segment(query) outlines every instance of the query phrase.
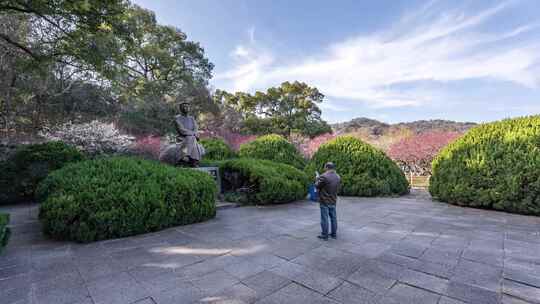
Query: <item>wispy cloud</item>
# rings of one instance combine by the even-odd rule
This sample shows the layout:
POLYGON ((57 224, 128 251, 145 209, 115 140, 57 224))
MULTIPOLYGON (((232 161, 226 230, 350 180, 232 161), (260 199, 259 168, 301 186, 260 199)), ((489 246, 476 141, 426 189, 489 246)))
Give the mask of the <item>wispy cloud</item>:
POLYGON ((539 23, 528 23, 496 33, 482 32, 481 25, 495 18, 513 5, 513 1, 505 2, 476 13, 468 13, 458 10, 450 11, 440 14, 436 3, 432 1, 414 13, 405 15, 395 24, 386 29, 370 35, 359 36, 330 44, 323 52, 289 61, 281 60, 277 64, 279 56, 269 49, 256 46, 254 29, 248 30, 250 43, 237 46, 231 55, 236 64, 233 69, 217 75, 215 80, 222 88, 233 91, 251 91, 263 89, 287 81, 297 80, 306 82, 317 87, 330 98, 360 100, 374 107, 394 107, 428 104, 437 93, 418 88, 398 89, 399 85, 425 81, 445 82, 472 79, 492 79, 509 82, 528 87, 538 87, 540 83, 539 71, 540 55, 540 42, 526 38, 528 33, 539 29, 539 23))

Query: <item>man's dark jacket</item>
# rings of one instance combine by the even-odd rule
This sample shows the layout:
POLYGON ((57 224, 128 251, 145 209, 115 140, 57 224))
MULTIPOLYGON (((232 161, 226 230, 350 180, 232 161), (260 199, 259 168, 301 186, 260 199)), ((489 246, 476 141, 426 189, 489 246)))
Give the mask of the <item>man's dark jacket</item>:
POLYGON ((323 174, 318 177, 315 183, 315 187, 318 189, 319 202, 325 204, 336 204, 337 200, 337 196, 340 186, 341 179, 339 175, 333 170, 329 170, 323 174))

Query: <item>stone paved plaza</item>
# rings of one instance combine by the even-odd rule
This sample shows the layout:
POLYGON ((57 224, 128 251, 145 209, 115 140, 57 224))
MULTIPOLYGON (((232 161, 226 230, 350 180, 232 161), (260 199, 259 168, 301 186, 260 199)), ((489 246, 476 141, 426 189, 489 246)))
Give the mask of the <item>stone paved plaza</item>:
POLYGON ((188 303, 371 303, 459 304, 503 303, 507 304, 540 303, 540 218, 456 207, 411 196, 403 198, 341 198, 338 207, 339 239, 326 242, 315 238, 319 230, 318 205, 307 201, 273 207, 245 207, 220 210, 216 218, 204 223, 177 227, 154 233, 133 237, 87 244, 49 241, 41 235, 35 205, 0 208, 12 214, 13 233, 11 241, 0 260, 0 303, 100 304, 105 303, 171 304, 188 303))

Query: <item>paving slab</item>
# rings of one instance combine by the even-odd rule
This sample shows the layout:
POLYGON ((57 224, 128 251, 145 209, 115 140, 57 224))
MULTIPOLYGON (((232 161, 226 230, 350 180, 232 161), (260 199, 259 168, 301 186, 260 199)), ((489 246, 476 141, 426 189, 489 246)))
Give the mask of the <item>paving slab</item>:
POLYGON ((481 288, 476 286, 465 284, 460 282, 450 281, 448 287, 447 292, 447 296, 469 303, 480 304, 499 304, 500 293, 494 291, 481 288))
POLYGON ((322 294, 325 294, 332 290, 341 284, 342 280, 338 278, 304 266, 293 263, 288 263, 273 269, 269 270, 278 275, 282 276, 322 294))
POLYGON ((438 277, 424 273, 408 269, 400 276, 400 281, 409 285, 431 291, 440 294, 446 294, 449 282, 448 280, 438 277))
POLYGON ((528 302, 537 304, 540 303, 540 289, 533 286, 523 284, 513 281, 508 280, 504 280, 503 285, 503 290, 504 294, 509 295, 514 297, 528 302))
POLYGON ((512 297, 514 296, 505 295, 503 294, 501 301, 502 304, 531 304, 531 302, 528 302, 518 298, 512 297))
POLYGON ((84 284, 82 277, 76 273, 70 273, 48 280, 43 280, 36 283, 32 284, 32 292, 34 299, 34 303, 39 304, 55 303, 60 304, 67 304, 86 301, 85 300, 90 297, 88 290, 84 284))
POLYGON ((451 280, 467 284, 472 285, 499 292, 501 287, 502 268, 465 260, 461 260, 455 270, 451 280))
POLYGON ((421 289, 415 287, 402 284, 396 284, 382 299, 380 302, 382 304, 437 304, 441 296, 437 294, 421 289))
POLYGON ((324 296, 308 288, 293 282, 274 293, 255 302, 257 304, 280 304, 299 303, 322 304, 335 304, 339 303, 332 299, 324 296))
POLYGON ((379 297, 377 294, 369 290, 356 285, 352 284, 348 282, 344 282, 344 283, 329 293, 328 297, 332 298, 344 304, 354 304, 358 303, 369 304, 374 304, 378 303, 379 297))
POLYGON ((150 295, 147 289, 145 289, 143 285, 139 283, 126 272, 116 274, 100 278, 87 284, 88 290, 95 304, 119 304, 135 302, 135 301, 146 298, 150 295))
POLYGON ((378 294, 384 294, 397 282, 395 279, 389 278, 384 276, 379 273, 372 271, 357 271, 347 278, 347 281, 378 294))
POLYGON ((241 283, 238 283, 219 292, 204 297, 200 299, 197 303, 204 304, 248 304, 253 303, 261 297, 256 291, 241 283))
POLYGON ((242 283, 254 290, 262 297, 266 296, 278 290, 291 283, 291 280, 281 276, 269 271, 264 271, 262 272, 250 277, 243 280, 242 283))
POLYGON ((0 257, 0 303, 55 303, 85 304, 118 303, 126 304, 209 303, 390 303, 482 304, 487 303, 538 304, 540 285, 540 218, 446 205, 412 195, 404 198, 340 198, 338 205, 339 226, 338 239, 325 242, 315 238, 319 231, 319 209, 317 205, 306 201, 274 206, 220 209, 215 219, 201 223, 175 227, 142 235, 87 244, 53 241, 41 235, 37 205, 0 206, 0 212, 11 212, 13 233, 10 243, 0 257))
POLYGON ((158 304, 168 304, 189 303, 193 303, 201 299, 205 296, 201 291, 192 284, 188 282, 184 282, 184 283, 176 288, 171 289, 161 292, 151 292, 151 299, 158 304))
POLYGON ((438 304, 466 304, 466 303, 459 300, 450 298, 445 296, 444 296, 440 298, 438 304))

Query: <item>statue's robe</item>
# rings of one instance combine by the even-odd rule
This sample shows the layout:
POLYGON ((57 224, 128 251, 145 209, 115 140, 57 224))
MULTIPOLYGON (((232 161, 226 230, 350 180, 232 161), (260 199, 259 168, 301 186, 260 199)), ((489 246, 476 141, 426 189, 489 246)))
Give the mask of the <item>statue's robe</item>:
POLYGON ((180 114, 175 117, 175 123, 176 129, 178 133, 178 138, 179 142, 178 144, 179 152, 178 159, 183 160, 188 157, 194 160, 200 161, 205 152, 204 147, 198 143, 197 138, 198 131, 198 127, 195 119, 191 116, 185 116, 180 114))

